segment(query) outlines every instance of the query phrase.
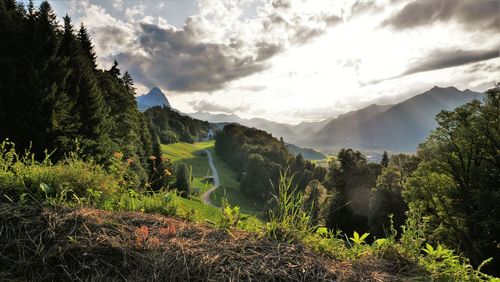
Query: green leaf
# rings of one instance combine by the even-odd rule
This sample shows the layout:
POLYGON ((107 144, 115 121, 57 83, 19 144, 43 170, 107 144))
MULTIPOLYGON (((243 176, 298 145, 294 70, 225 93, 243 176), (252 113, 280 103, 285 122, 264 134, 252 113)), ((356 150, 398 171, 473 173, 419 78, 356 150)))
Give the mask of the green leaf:
POLYGON ((39 187, 41 191, 45 193, 45 195, 49 195, 52 191, 51 187, 48 185, 44 183, 40 183, 39 187))
POLYGON ((365 233, 361 236, 360 241, 364 241, 369 235, 371 233, 365 233))
POLYGON ((321 227, 316 230, 316 234, 323 237, 327 237, 326 236, 328 233, 328 229, 325 227, 321 227))

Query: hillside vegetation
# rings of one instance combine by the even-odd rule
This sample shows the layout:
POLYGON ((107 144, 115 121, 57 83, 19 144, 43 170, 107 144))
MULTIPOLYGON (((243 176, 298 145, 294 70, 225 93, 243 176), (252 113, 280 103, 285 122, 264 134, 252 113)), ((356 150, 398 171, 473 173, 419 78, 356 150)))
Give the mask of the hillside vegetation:
POLYGON ((191 143, 200 141, 204 138, 206 138, 211 126, 207 121, 198 120, 182 114, 166 106, 161 107, 159 106, 155 106, 146 110, 144 113, 150 122, 149 127, 154 139, 157 140, 163 144, 169 144, 179 142, 186 142, 191 143))
POLYGON ((288 152, 284 142, 263 131, 234 124, 227 125, 217 134, 213 150, 211 143, 161 145, 161 135, 173 142, 180 140, 195 141, 204 133, 206 123, 189 118, 167 108, 154 108, 143 114, 135 108, 133 80, 127 72, 122 75, 117 62, 108 70, 98 70, 91 40, 83 24, 76 32, 68 16, 60 27, 48 1, 35 8, 30 1, 27 8, 13 0, 0 0, 0 139, 0 219, 0 280, 16 281, 37 280, 53 281, 70 280, 108 281, 119 280, 209 280, 358 281, 362 280, 475 281, 496 280, 491 275, 498 275, 500 256, 497 236, 500 232, 500 83, 487 91, 482 102, 474 100, 451 111, 442 111, 436 116, 437 128, 420 146, 416 155, 383 155, 381 163, 369 163, 359 151, 343 148, 325 169, 288 152), (203 204, 193 193, 191 176, 204 177, 206 165, 201 149, 215 151, 214 162, 221 170, 222 189, 228 197, 215 195, 219 208, 203 204), (262 207, 262 225, 244 211, 257 215, 257 207, 262 207))

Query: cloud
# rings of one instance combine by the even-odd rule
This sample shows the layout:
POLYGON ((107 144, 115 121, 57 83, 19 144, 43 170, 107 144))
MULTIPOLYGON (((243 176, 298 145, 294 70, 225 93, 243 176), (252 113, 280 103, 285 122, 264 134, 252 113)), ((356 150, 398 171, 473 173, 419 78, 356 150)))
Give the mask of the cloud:
POLYGON ((227 107, 222 105, 217 104, 204 100, 201 100, 197 101, 192 101, 188 103, 193 107, 194 111, 213 112, 218 112, 227 113, 229 114, 244 110, 246 110, 250 107, 248 105, 244 105, 227 107))
POLYGON ((262 42, 258 42, 256 43, 257 51, 257 56, 256 60, 259 61, 263 61, 268 59, 272 57, 280 52, 284 49, 283 45, 274 43, 262 42))
POLYGON ((268 88, 267 87, 263 85, 252 85, 248 86, 242 86, 237 89, 239 89, 244 91, 259 92, 264 90, 268 88))
MULTIPOLYGON (((118 56, 121 61, 126 62, 128 68, 133 68, 132 73, 140 83, 144 84, 148 87, 159 85, 171 90, 180 92, 201 91, 212 91, 222 88, 227 82, 262 71, 268 66, 261 62, 263 58, 241 55, 240 48, 223 43, 203 43, 198 40, 198 34, 203 31, 198 30, 196 20, 187 22, 183 29, 177 29, 173 27, 163 28, 150 24, 141 24, 142 30, 140 38, 140 45, 147 55, 128 53, 123 53, 118 56)), ((267 45, 256 48, 263 53, 269 52, 267 45)))
POLYGON ((350 11, 351 15, 358 15, 371 12, 379 12, 383 10, 384 10, 384 6, 377 5, 376 1, 371 0, 365 1, 367 0, 358 0, 351 6, 350 11))
POLYGON ((101 52, 106 53, 110 52, 117 46, 124 46, 131 43, 127 41, 131 38, 129 38, 129 33, 125 30, 116 26, 110 25, 104 25, 106 26, 101 26, 93 28, 92 31, 93 34, 97 34, 99 36, 94 36, 95 40, 95 44, 100 48, 101 52))
MULTIPOLYGON (((341 22, 341 18, 333 14, 320 9, 310 13, 304 13, 288 1, 277 0, 260 7, 257 18, 247 19, 240 19, 241 12, 238 8, 237 2, 213 0, 205 0, 199 15, 188 17, 181 29, 165 24, 157 25, 143 19, 136 30, 138 47, 118 54, 117 59, 125 64, 125 69, 129 70, 137 82, 147 87, 160 86, 177 93, 190 92, 211 92, 222 89, 232 81, 258 73, 270 67, 270 59, 293 46, 304 44, 325 33, 328 28, 341 22), (226 13, 224 7, 228 8, 232 13, 226 13)), ((139 15, 143 10, 141 6, 135 6, 129 9, 129 14, 139 15)))
POLYGON ((471 50, 467 51, 463 50, 442 50, 438 49, 431 52, 415 63, 410 65, 410 67, 400 76, 422 72, 435 70, 459 66, 475 62, 478 62, 500 57, 500 49, 486 50, 471 50))
POLYGON ((382 22, 382 26, 388 26, 398 30, 408 29, 431 24, 438 22, 447 22, 451 20, 455 20, 469 29, 475 30, 488 29, 499 31, 500 27, 500 18, 499 14, 500 8, 500 1, 496 0, 442 0, 438 1, 432 0, 414 0, 406 5, 398 12, 394 14, 389 18, 382 22))
POLYGON ((410 64, 408 68, 402 73, 396 76, 385 78, 358 82, 361 87, 377 84, 384 81, 396 79, 405 76, 422 72, 437 70, 455 67, 478 62, 490 60, 496 58, 500 58, 500 49, 484 50, 448 50, 436 49, 418 59, 414 60, 414 63, 410 64))
POLYGON ((273 0, 272 3, 273 8, 278 9, 287 9, 291 7, 291 4, 289 0, 273 0))

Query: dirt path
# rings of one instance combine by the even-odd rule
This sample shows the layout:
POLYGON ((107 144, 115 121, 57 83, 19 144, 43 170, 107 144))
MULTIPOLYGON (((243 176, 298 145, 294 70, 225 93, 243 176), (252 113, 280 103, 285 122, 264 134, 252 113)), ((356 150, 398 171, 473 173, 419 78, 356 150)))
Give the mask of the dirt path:
POLYGON ((211 193, 220 186, 220 182, 217 170, 214 164, 211 153, 207 150, 203 150, 207 153, 208 161, 212 174, 214 178, 214 182, 211 188, 201 195, 202 200, 204 204, 215 206, 211 201, 210 198, 211 193))

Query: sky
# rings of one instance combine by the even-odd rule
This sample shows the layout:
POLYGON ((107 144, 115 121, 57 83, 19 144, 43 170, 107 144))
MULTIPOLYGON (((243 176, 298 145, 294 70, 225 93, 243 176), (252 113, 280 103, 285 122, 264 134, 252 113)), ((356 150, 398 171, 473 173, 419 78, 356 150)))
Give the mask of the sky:
POLYGON ((166 94, 172 106, 186 113, 200 111, 215 113, 236 114, 244 118, 259 117, 275 121, 294 124, 303 121, 317 121, 372 104, 390 104, 399 102, 436 86, 484 91, 500 80, 500 0, 238 0, 49 0, 60 19, 67 13, 77 27, 82 21, 92 35, 100 67, 108 69, 116 58, 122 71, 129 71, 136 82, 138 94, 146 93, 151 87, 159 87, 166 94))

